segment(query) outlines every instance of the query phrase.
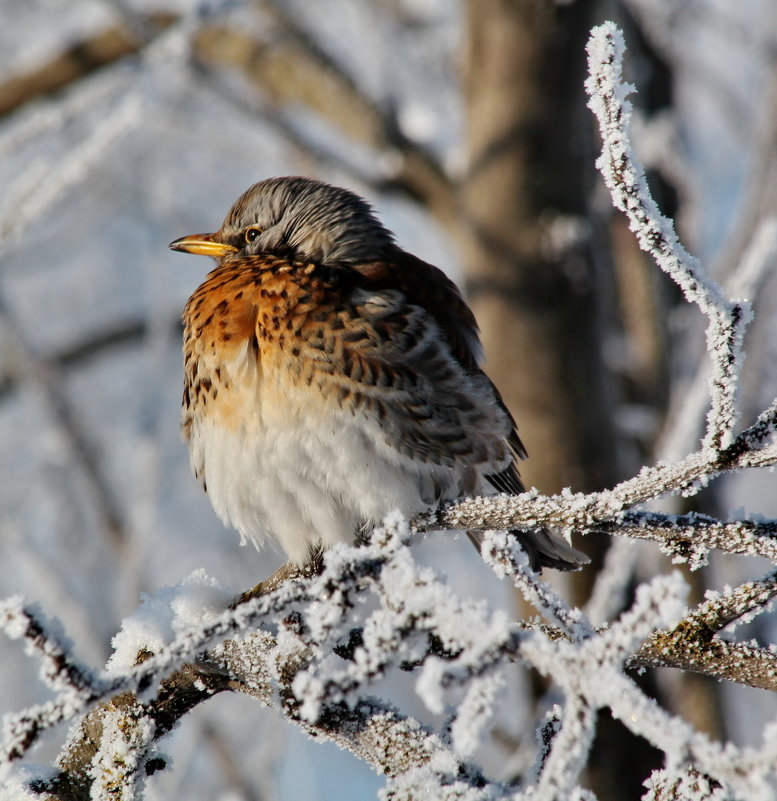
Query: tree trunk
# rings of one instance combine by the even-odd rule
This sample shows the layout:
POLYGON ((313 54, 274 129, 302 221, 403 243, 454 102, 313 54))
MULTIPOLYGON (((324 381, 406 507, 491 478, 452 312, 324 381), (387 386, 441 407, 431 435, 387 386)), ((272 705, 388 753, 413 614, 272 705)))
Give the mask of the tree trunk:
MULTIPOLYGON (((587 221, 596 150, 584 98, 585 54, 591 4, 577 3, 562 7, 550 0, 493 0, 488 3, 468 1, 465 81, 468 127, 468 167, 461 198, 466 220, 463 238, 467 273, 466 292, 481 327, 487 369, 514 415, 530 457, 522 469, 526 483, 545 492, 557 492, 565 485, 579 491, 593 491, 615 483, 619 477, 614 416, 615 402, 603 360, 604 306, 611 310, 617 306, 607 229, 591 235, 593 225, 587 221)), ((629 737, 623 727, 607 717, 600 720, 588 779, 600 798, 640 798, 642 778, 657 766, 656 754, 642 741, 629 737)), ((587 596, 595 575, 595 566, 574 575, 572 592, 578 604, 587 596)), ((607 544, 588 537, 583 546, 598 563, 607 544)))
POLYGON ((597 490, 617 480, 611 401, 607 391, 602 357, 596 269, 584 236, 587 192, 593 162, 589 122, 585 121, 582 88, 584 49, 588 26, 579 9, 565 11, 566 22, 560 24, 557 4, 543 0, 496 0, 487 4, 471 0, 468 6, 465 88, 468 124, 468 169, 461 193, 466 219, 465 248, 468 298, 480 323, 487 358, 486 367, 514 414, 531 458, 521 469, 528 485, 553 493, 568 485, 577 490, 597 490))

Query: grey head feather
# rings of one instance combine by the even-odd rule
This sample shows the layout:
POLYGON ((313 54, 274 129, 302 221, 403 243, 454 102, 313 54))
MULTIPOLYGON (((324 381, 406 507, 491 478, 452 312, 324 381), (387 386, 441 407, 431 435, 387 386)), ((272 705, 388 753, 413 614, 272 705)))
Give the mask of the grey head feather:
POLYGON ((295 176, 267 179, 253 185, 233 204, 219 232, 219 238, 237 245, 244 256, 272 252, 293 256, 300 260, 349 265, 379 260, 387 255, 394 243, 393 235, 380 223, 367 201, 348 190, 308 178, 295 176), (251 226, 259 228, 261 232, 253 242, 245 243, 245 230, 251 226))

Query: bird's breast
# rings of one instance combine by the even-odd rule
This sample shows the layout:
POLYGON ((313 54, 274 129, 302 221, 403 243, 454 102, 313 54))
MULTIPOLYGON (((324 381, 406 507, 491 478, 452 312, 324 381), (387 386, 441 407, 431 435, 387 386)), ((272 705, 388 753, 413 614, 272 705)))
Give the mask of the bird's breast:
POLYGON ((187 440, 193 421, 204 416, 230 429, 245 426, 259 414, 269 425, 292 421, 302 415, 326 415, 326 402, 341 403, 343 393, 334 390, 327 379, 341 371, 343 356, 340 335, 351 324, 350 315, 328 282, 313 265, 296 264, 269 257, 263 267, 237 269, 229 264, 212 272, 190 299, 184 310, 184 368, 183 431, 187 440))

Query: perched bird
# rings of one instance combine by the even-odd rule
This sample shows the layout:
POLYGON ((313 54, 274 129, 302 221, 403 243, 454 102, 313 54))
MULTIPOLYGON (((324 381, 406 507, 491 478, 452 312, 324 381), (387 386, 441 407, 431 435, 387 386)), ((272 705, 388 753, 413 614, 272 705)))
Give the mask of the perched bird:
MULTIPOLYGON (((174 250, 211 256, 218 263, 187 302, 183 315, 185 372, 182 426, 193 470, 222 520, 258 546, 271 539, 279 542, 292 562, 304 565, 318 550, 339 542, 351 542, 397 509, 409 518, 444 501, 493 492, 520 493, 523 489, 515 463, 526 453, 498 391, 479 367, 481 351, 475 319, 456 287, 439 269, 400 249, 364 199, 347 190, 303 177, 281 177, 262 181, 249 188, 234 204, 217 232, 183 237, 170 244, 174 250)), ((546 529, 516 533, 536 570, 543 566, 573 570, 589 560, 546 529)))

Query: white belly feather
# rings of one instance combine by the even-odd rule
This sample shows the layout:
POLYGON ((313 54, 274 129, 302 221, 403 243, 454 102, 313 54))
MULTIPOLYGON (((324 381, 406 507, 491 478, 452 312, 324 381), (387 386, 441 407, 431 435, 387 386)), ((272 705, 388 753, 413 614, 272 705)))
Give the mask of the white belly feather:
POLYGON ((188 436, 192 468, 203 483, 214 508, 224 523, 239 530, 242 542, 251 541, 258 547, 275 539, 294 562, 302 563, 308 559, 311 547, 351 541, 363 526, 378 523, 391 511, 398 510, 409 518, 444 498, 457 497, 463 477, 460 470, 411 460, 386 444, 377 421, 363 413, 354 414, 316 396, 306 387, 282 385, 276 377, 263 376, 253 360, 244 356, 230 365, 221 363, 221 373, 229 382, 229 391, 221 389, 215 401, 209 401, 208 416, 195 416, 188 436))

